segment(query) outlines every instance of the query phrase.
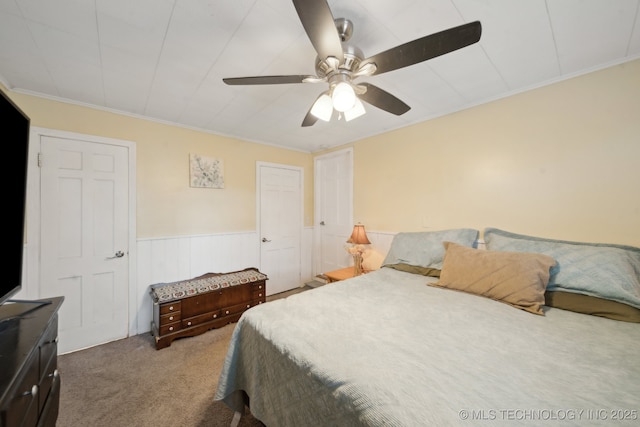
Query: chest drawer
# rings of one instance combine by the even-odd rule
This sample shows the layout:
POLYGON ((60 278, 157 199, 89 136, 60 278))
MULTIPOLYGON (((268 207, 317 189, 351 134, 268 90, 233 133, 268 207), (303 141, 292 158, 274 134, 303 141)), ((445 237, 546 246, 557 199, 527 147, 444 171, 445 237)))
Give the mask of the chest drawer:
POLYGON ((250 301, 249 302, 239 304, 223 309, 221 314, 224 316, 228 316, 240 313, 248 309, 252 306, 250 301))
POLYGON ((51 390, 55 382, 59 381, 59 373, 57 369, 57 357, 49 359, 47 366, 42 365, 43 373, 42 378, 40 382, 40 389, 38 395, 38 400, 39 410, 41 413, 46 403, 49 398, 51 390))
MULTIPOLYGON (((49 361, 57 355, 58 329, 58 319, 56 314, 51 323, 43 336, 39 349, 40 366, 43 370, 49 363, 49 361)), ((46 374, 42 371, 42 375, 46 374)))
POLYGON ((179 321, 159 326, 159 331, 160 335, 165 335, 182 329, 181 322, 179 321))
POLYGON ((37 350, 30 355, 27 361, 23 372, 23 376, 12 391, 8 406, 4 411, 3 423, 7 426, 19 426, 23 425, 32 426, 36 425, 39 413, 38 396, 40 389, 39 384, 39 355, 37 350))
POLYGON ((160 316, 160 320, 159 325, 162 326, 181 321, 181 313, 179 312, 175 312, 166 314, 160 316))
POLYGON ((213 311, 196 316, 191 317, 182 321, 182 327, 188 327, 195 326, 206 322, 214 320, 219 319, 221 315, 219 310, 213 311))
POLYGON ((252 288, 252 295, 251 299, 254 300, 266 300, 266 290, 264 284, 265 283, 257 283, 259 284, 255 284, 252 288))
POLYGON ((263 290, 256 290, 252 292, 252 300, 259 300, 264 301, 266 300, 265 293, 263 290))
POLYGON ((162 315, 181 311, 181 301, 173 301, 173 302, 161 304, 159 309, 160 315, 162 315))
POLYGON ((39 410, 42 411, 50 391, 53 381, 57 380, 58 376, 57 365, 58 320, 57 314, 53 319, 51 324, 45 333, 39 348, 40 384, 40 389, 38 394, 39 410))

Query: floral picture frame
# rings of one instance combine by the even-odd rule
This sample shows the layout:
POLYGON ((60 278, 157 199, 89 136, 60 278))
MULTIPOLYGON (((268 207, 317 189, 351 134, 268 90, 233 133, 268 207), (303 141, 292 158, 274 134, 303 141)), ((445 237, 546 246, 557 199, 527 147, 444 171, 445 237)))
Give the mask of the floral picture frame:
POLYGON ((222 159, 207 157, 196 154, 190 154, 189 162, 190 168, 190 187, 203 188, 224 189, 224 163, 222 159))

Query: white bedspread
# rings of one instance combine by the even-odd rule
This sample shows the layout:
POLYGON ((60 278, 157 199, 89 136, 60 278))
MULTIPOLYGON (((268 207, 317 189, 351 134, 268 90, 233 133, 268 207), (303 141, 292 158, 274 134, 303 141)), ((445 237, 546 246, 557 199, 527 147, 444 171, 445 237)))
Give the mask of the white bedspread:
POLYGON ((428 286, 426 277, 384 268, 378 271, 257 306, 245 312, 236 326, 216 393, 216 400, 224 400, 232 409, 242 411, 244 404, 242 390, 249 394, 251 413, 270 427, 337 426, 385 426, 608 425, 640 425, 640 324, 622 322, 556 309, 545 309, 545 316, 538 316, 486 298, 428 286))

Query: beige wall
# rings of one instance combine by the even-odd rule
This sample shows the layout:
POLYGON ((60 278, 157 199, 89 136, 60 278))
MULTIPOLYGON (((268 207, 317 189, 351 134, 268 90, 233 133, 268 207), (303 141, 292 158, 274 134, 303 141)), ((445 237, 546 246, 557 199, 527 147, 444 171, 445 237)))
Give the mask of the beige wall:
MULTIPOLYGON (((354 219, 376 231, 409 231, 467 227, 482 229, 491 226, 520 233, 574 240, 640 245, 640 61, 634 61, 368 139, 354 143, 355 186, 354 219)), ((137 142, 138 237, 150 237, 255 230, 255 168, 256 160, 302 166, 305 171, 305 226, 313 223, 313 160, 308 154, 261 145, 20 94, 8 94, 32 119, 32 125, 133 141, 137 142), (188 154, 192 152, 225 160, 225 190, 191 189, 188 185, 188 154)))
POLYGON ((573 240, 617 243, 640 246, 640 60, 568 80, 352 144, 354 148, 355 184, 354 219, 377 231, 414 231, 466 227, 478 228, 494 227, 525 234, 573 240))
POLYGON ((304 214, 306 225, 311 225, 313 218, 313 160, 310 154, 252 143, 79 106, 21 94, 11 92, 7 93, 31 119, 31 125, 35 126, 136 142, 137 156, 137 232, 139 238, 206 234, 223 232, 256 230, 256 161, 291 165, 304 168, 304 214), (225 189, 189 188, 189 153, 223 159, 225 171, 225 189))

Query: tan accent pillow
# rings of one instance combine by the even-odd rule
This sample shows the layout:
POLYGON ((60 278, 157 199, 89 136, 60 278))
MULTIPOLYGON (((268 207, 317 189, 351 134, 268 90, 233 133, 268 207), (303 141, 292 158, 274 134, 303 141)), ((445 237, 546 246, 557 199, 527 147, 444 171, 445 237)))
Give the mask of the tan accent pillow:
POLYGON ((434 286, 458 290, 486 297, 509 304, 517 308, 536 314, 543 315, 542 307, 545 303, 544 293, 549 280, 550 268, 556 265, 556 261, 548 255, 531 253, 479 250, 449 242, 444 242, 445 254, 440 279, 434 286))

